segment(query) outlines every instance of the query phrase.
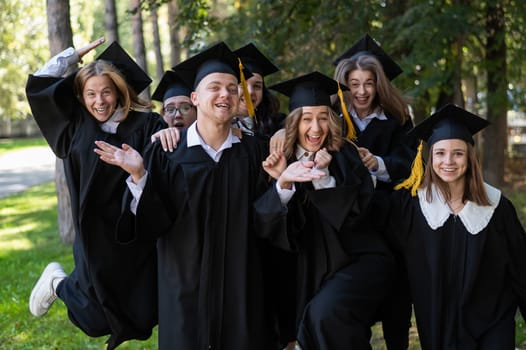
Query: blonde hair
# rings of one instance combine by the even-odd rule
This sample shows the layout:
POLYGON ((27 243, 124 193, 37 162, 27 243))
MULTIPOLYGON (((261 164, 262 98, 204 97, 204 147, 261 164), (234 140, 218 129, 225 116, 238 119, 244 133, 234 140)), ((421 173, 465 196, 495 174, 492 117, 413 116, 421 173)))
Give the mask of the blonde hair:
MULTIPOLYGON (((303 113, 303 107, 299 107, 288 113, 290 114, 286 117, 285 126, 285 137, 284 152, 286 159, 293 159, 295 152, 295 148, 298 138, 298 129, 303 113)), ((326 147, 330 151, 338 151, 343 143, 342 135, 341 120, 335 111, 331 108, 327 107, 329 115, 329 131, 324 144, 321 148, 326 147)))
MULTIPOLYGON (((380 62, 374 56, 364 53, 360 53, 348 58, 344 59, 339 62, 335 70, 334 79, 340 83, 348 86, 349 75, 352 71, 357 70, 370 71, 375 77, 376 94, 372 108, 381 107, 385 113, 398 119, 402 126, 410 117, 408 104, 403 96, 391 83, 387 77, 380 62)), ((345 94, 346 98, 346 104, 350 106, 349 94, 345 94)))
MULTIPOLYGON (((465 184, 464 188, 463 201, 471 201, 481 206, 486 206, 491 205, 486 191, 484 185, 481 166, 475 151, 475 147, 466 141, 467 149, 467 154, 468 166, 464 178, 465 184)), ((451 199, 451 194, 449 190, 449 186, 434 172, 432 164, 433 162, 433 146, 430 146, 428 154, 428 160, 425 168, 424 177, 420 188, 429 188, 433 183, 444 197, 447 201, 451 199)), ((426 199, 429 203, 432 200, 431 191, 427 191, 426 199)))
POLYGON ((122 120, 126 119, 130 110, 137 109, 149 109, 153 108, 153 104, 148 101, 142 100, 133 89, 127 83, 125 78, 119 70, 110 62, 103 60, 96 60, 82 67, 77 73, 74 80, 74 87, 75 93, 78 97, 81 103, 85 105, 83 90, 88 79, 97 76, 107 76, 112 82, 117 90, 118 100, 118 104, 122 107, 125 114, 122 120))

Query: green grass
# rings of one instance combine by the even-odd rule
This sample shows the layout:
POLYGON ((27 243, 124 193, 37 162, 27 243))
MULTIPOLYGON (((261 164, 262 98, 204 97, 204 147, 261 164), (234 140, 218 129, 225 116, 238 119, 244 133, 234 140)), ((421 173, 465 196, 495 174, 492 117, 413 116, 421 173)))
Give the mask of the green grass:
POLYGON ((38 138, 33 138, 11 139, 0 139, 0 155, 4 154, 10 151, 39 146, 48 146, 46 140, 42 137, 38 138))
MULTIPOLYGON (((45 266, 49 261, 59 261, 68 272, 73 268, 73 262, 71 246, 61 243, 57 229, 56 200, 54 182, 34 187, 25 192, 5 198, 0 200, 0 279, 2 287, 0 289, 0 349, 37 349, 41 350, 64 349, 104 349, 107 337, 91 338, 84 334, 69 321, 64 304, 59 299, 46 315, 40 318, 33 317, 28 310, 28 300, 31 289, 45 266)), ((118 349, 157 349, 156 333, 147 341, 129 341, 118 349)))

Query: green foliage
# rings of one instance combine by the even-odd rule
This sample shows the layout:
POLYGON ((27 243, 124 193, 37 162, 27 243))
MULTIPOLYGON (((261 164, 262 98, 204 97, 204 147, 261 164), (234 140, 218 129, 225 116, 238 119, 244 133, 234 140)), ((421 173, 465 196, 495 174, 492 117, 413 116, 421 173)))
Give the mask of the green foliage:
POLYGON ((25 82, 28 74, 36 69, 42 57, 50 55, 46 51, 47 43, 44 39, 47 32, 42 30, 46 25, 45 9, 42 1, 37 2, 26 0, 1 0, 0 5, 0 50, 0 116, 6 116, 14 119, 23 118, 29 114, 29 108, 26 102, 23 82, 25 82))

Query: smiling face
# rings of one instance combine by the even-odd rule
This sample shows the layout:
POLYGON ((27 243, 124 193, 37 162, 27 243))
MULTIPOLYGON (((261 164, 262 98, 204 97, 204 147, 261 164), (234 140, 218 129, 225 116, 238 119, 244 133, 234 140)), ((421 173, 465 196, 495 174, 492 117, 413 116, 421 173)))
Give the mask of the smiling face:
POLYGON ((329 111, 327 106, 304 106, 302 109, 302 114, 298 126, 298 139, 297 141, 301 147, 310 152, 315 152, 322 148, 329 134, 329 111))
POLYGON ((376 80, 373 72, 367 70, 355 69, 349 73, 348 79, 347 83, 350 89, 352 106, 360 118, 363 118, 372 113, 373 107, 372 109, 373 102, 376 96, 376 80))
POLYGON ((87 79, 83 89, 82 96, 85 106, 95 119, 102 123, 107 121, 112 115, 117 107, 118 96, 116 87, 110 78, 106 75, 100 75, 98 76, 93 76, 87 79))
POLYGON ((234 75, 226 73, 211 73, 203 78, 199 83, 195 90, 191 95, 192 102, 197 108, 199 118, 207 119, 220 124, 229 123, 238 109, 239 100, 238 89, 238 83, 237 79, 234 75))
POLYGON ((468 157, 467 144, 464 140, 457 139, 440 140, 433 144, 432 149, 432 167, 437 176, 450 186, 458 185, 463 183, 467 171, 468 163, 468 157))
MULTIPOLYGON (((252 77, 246 80, 247 86, 248 91, 254 108, 257 108, 261 102, 263 98, 263 85, 264 87, 263 78, 259 73, 253 73, 252 77)), ((242 88, 241 83, 239 86, 239 91, 240 101, 238 111, 238 115, 243 116, 248 115, 248 111, 246 106, 242 88)))

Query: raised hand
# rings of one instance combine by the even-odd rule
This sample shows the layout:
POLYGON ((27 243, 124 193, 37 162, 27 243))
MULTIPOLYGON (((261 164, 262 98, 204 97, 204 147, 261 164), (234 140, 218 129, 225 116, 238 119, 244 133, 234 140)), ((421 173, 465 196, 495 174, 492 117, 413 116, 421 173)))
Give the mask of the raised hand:
POLYGON ((271 137, 269 145, 269 152, 271 153, 276 151, 283 152, 284 150, 285 138, 286 132, 285 134, 285 129, 281 129, 277 131, 276 131, 272 137, 271 137))
POLYGON ((290 164, 281 174, 278 180, 280 187, 284 189, 291 189, 294 182, 307 182, 324 177, 326 174, 322 171, 318 170, 314 168, 316 162, 312 161, 303 162, 301 161, 297 161, 290 164))
POLYGON ((155 133, 151 137, 151 141, 152 143, 159 139, 161 143, 163 150, 166 151, 173 152, 174 149, 177 148, 177 144, 180 139, 180 133, 178 129, 174 127, 163 129, 155 133))
POLYGON ((287 166, 285 157, 283 153, 279 151, 275 151, 267 157, 265 161, 262 162, 262 165, 265 171, 273 178, 277 180, 281 174, 286 168, 287 166))
POLYGON ((378 170, 378 161, 376 157, 366 148, 362 147, 358 147, 357 149, 363 163, 365 167, 367 167, 369 171, 374 171, 378 170))
POLYGON ((103 37, 102 37, 98 39, 81 48, 76 50, 76 52, 79 58, 80 61, 84 55, 93 49, 105 42, 105 38, 103 37))
POLYGON ((135 184, 144 176, 145 172, 142 156, 133 148, 127 144, 123 144, 121 149, 103 141, 94 141, 98 148, 94 148, 94 152, 99 155, 100 159, 108 164, 115 165, 120 167, 131 175, 135 184))
POLYGON ((319 169, 323 169, 328 168, 329 165, 332 159, 332 157, 325 147, 316 152, 314 160, 316 168, 319 169))

